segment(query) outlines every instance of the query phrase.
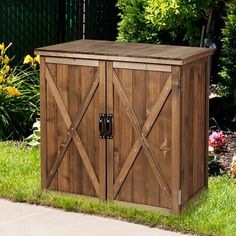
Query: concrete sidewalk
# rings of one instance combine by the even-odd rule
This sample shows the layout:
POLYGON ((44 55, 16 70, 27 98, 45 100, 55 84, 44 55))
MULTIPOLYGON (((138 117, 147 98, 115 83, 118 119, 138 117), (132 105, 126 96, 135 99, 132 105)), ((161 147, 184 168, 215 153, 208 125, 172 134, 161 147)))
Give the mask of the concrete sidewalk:
POLYGON ((5 200, 0 200, 0 236, 111 236, 177 236, 181 236, 182 234, 158 229, 126 222, 95 216, 77 213, 71 213, 51 208, 40 206, 30 205, 22 203, 15 203, 5 200))

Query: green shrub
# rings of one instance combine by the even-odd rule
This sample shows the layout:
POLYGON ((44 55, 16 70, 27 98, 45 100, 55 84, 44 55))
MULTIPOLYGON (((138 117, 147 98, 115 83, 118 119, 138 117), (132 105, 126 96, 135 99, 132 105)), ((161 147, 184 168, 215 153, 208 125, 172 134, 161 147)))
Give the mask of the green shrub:
POLYGON ((27 56, 28 60, 25 60, 24 63, 30 63, 30 66, 23 65, 19 65, 14 68, 10 68, 10 60, 6 53, 11 44, 9 44, 6 48, 3 42, 0 46, 0 114, 0 139, 19 139, 24 137, 28 135, 34 121, 39 115, 39 72, 37 67, 37 63, 39 60, 39 58, 32 59, 33 61, 29 61, 30 56, 27 56))
POLYGON ((220 76, 220 83, 227 88, 225 92, 227 96, 231 97, 234 99, 234 103, 236 106, 236 4, 229 4, 227 10, 227 15, 225 19, 225 26, 222 30, 222 49, 220 61, 221 61, 221 68, 222 68, 219 74, 220 76))
POLYGON ((121 20, 118 26, 119 33, 118 36, 118 41, 139 42, 175 44, 184 44, 196 46, 200 44, 202 26, 206 25, 208 10, 214 6, 217 1, 209 0, 118 0, 117 5, 121 12, 120 14, 121 20))

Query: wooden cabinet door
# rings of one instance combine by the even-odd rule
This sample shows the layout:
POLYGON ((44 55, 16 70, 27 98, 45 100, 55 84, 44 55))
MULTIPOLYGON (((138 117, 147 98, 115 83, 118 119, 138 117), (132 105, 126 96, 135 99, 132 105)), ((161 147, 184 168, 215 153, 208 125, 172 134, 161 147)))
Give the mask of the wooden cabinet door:
POLYGON ((176 128, 172 125, 178 117, 174 117, 175 111, 179 106, 178 101, 172 102, 173 94, 177 92, 177 83, 174 87, 174 93, 172 92, 173 86, 171 66, 134 63, 110 62, 107 65, 107 112, 113 114, 113 139, 107 139, 107 177, 108 199, 139 204, 171 209, 172 205, 172 200, 173 168, 173 162, 172 157, 176 147, 176 141, 171 134, 176 135, 176 128))
POLYGON ((41 111, 42 133, 43 138, 42 143, 42 186, 44 188, 96 197, 104 200, 106 196, 105 169, 106 164, 105 161, 106 153, 104 140, 99 140, 98 119, 98 114, 105 111, 105 62, 92 60, 67 59, 46 57, 42 58, 41 69, 41 88, 43 96, 41 98, 41 111))

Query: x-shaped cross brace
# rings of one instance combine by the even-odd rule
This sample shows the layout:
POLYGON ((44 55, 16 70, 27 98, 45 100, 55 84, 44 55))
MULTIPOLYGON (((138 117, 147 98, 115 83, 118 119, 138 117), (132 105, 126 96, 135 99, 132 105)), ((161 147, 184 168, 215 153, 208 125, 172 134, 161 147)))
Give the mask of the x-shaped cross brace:
POLYGON ((83 146, 81 139, 77 131, 77 127, 78 127, 97 89, 99 82, 97 78, 92 85, 87 96, 84 101, 82 105, 80 113, 75 121, 73 123, 57 88, 51 75, 48 66, 46 66, 46 79, 54 98, 58 108, 60 112, 68 130, 66 139, 61 145, 55 162, 49 171, 49 175, 48 176, 46 185, 49 187, 64 156, 73 138, 74 142, 89 176, 94 187, 96 192, 97 196, 99 196, 99 183, 97 177, 89 159, 88 155, 86 151, 83 146))
POLYGON ((134 111, 127 95, 125 92, 123 87, 118 77, 117 73, 113 68, 113 82, 115 87, 122 102, 126 109, 127 114, 138 137, 131 150, 117 178, 114 184, 114 188, 113 197, 115 198, 122 185, 122 184, 135 160, 141 148, 143 148, 145 154, 149 162, 160 185, 166 192, 169 198, 171 198, 171 191, 169 186, 162 171, 158 162, 155 157, 153 152, 148 142, 147 137, 159 114, 163 106, 171 91, 171 75, 167 80, 160 94, 158 99, 154 105, 147 119, 142 128, 134 111))

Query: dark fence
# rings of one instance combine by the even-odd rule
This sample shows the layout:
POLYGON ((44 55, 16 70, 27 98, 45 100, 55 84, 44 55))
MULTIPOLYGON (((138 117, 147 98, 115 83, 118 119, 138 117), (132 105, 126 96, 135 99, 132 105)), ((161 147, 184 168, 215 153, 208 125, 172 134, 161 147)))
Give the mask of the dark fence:
POLYGON ((4 42, 6 43, 12 42, 13 46, 10 52, 11 55, 15 55, 17 60, 21 59, 27 54, 32 54, 34 49, 38 47, 84 38, 90 39, 115 40, 117 33, 117 10, 115 6, 117 0, 1 0, 0 5, 0 42, 4 42))

